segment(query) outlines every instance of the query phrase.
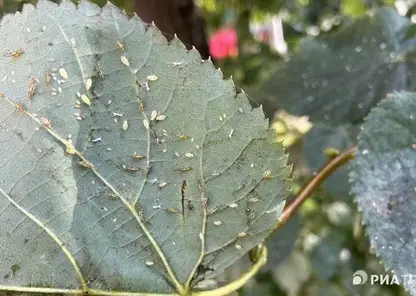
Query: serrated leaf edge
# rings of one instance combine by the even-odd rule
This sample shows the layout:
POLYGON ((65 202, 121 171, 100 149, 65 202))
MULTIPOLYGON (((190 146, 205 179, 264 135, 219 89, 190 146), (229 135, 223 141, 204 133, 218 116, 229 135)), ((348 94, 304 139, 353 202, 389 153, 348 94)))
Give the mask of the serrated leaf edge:
MULTIPOLYGON (((376 116, 379 111, 388 100, 392 100, 391 94, 387 94, 385 98, 381 100, 374 106, 370 110, 367 116, 363 118, 363 123, 361 126, 361 130, 357 137, 357 148, 358 152, 355 157, 361 157, 362 151, 358 150, 362 143, 362 136, 368 121, 373 117, 376 116)), ((349 182, 351 186, 351 191, 350 193, 353 197, 353 201, 356 205, 361 217, 361 222, 362 226, 370 225, 368 217, 366 217, 365 213, 359 199, 358 195, 354 193, 354 184, 355 180, 354 176, 354 172, 356 168, 355 160, 353 160, 348 167, 349 173, 349 182)), ((379 246, 375 243, 370 232, 366 230, 364 234, 368 237, 371 247, 375 249, 375 254, 380 264, 384 266, 385 271, 391 272, 395 269, 392 263, 384 258, 381 254, 379 246)), ((409 94, 413 92, 401 91, 393 91, 393 95, 397 96, 409 94)), ((406 285, 402 285, 406 291, 410 292, 406 285)))
MULTIPOLYGON (((194 268, 187 281, 185 286, 179 283, 162 251, 142 221, 133 205, 137 202, 140 192, 139 192, 134 202, 131 204, 102 176, 96 170, 92 164, 88 169, 89 169, 121 200, 130 211, 138 222, 146 236, 158 254, 164 265, 171 279, 170 279, 180 294, 186 293, 195 274, 199 265, 202 261, 205 255, 204 248, 204 241, 206 218, 206 212, 204 208, 203 224, 200 235, 201 239, 201 254, 194 268)), ((89 289, 74 259, 66 248, 67 252, 64 251, 73 265, 81 280, 82 287, 91 295, 134 295, 137 293, 125 292, 114 294, 114 292, 110 292, 106 294, 100 291, 89 289)), ((43 292, 53 291, 55 293, 80 293, 80 290, 72 290, 58 289, 42 288, 18 287, 17 289, 13 289, 12 291, 43 292)), ((64 147, 67 145, 67 141, 54 132, 51 127, 45 127, 40 120, 33 115, 26 111, 22 111, 49 133, 53 137, 60 142, 64 147)), ((95 4, 85 0, 82 1, 77 5, 74 5, 71 1, 65 0, 58 5, 46 0, 41 0, 36 4, 36 8, 41 2, 50 2, 47 4, 53 4, 57 7, 62 7, 66 5, 71 5, 78 11, 78 5, 83 2, 88 2, 95 5, 95 4)), ((202 60, 198 51, 194 47, 186 52, 191 52, 199 57, 202 63, 208 62, 214 69, 215 67, 210 58, 207 60, 202 60)), ((167 46, 169 47, 176 43, 175 45, 182 45, 185 50, 186 48, 180 40, 176 36, 168 42, 167 46)), ((22 13, 15 13, 22 15, 35 9, 35 6, 31 4, 25 4, 22 13)), ((102 8, 100 8, 101 12, 106 9, 116 9, 120 12, 120 9, 110 2, 109 2, 102 8)), ((50 230, 48 232, 47 228, 43 227, 48 234, 63 248, 63 244, 59 240, 50 230)), ((91 164, 79 151, 74 150, 74 154, 86 163, 91 164)), ((156 32, 163 36, 158 28, 152 22, 152 25, 146 27, 146 31, 152 28, 156 32)), ((222 71, 218 68, 217 71, 223 80, 234 84, 232 78, 224 79, 222 71)), ((20 208, 26 214, 34 218, 37 224, 42 225, 33 215, 20 208)), ((162 294, 140 293, 140 295, 173 295, 171 294, 162 294)), ((9 98, 3 97, 15 106, 18 104, 9 98)), ((259 108, 262 111, 262 106, 257 108, 252 108, 251 112, 257 112, 259 108)), ((287 153, 281 158, 284 158, 286 164, 288 158, 287 153)), ((0 290, 8 290, 6 286, 0 286, 0 290)), ((289 174, 290 174, 292 166, 285 166, 285 168, 289 168, 289 174)), ((141 20, 136 14, 131 19, 136 17, 141 20)), ((284 154, 284 148, 278 144, 283 151, 284 154)), ((237 281, 240 281, 245 278, 244 276, 237 281)), ((288 178, 283 181, 288 181, 292 179, 288 178)), ((267 256, 267 251, 264 251, 264 255, 267 256)), ((150 133, 148 130, 148 137, 150 137, 150 133)), ((6 194, 2 190, 1 194, 6 194)), ((253 275, 249 271, 250 277, 253 275)), ((239 95, 236 91, 235 96, 239 95)), ((147 157, 147 162, 149 161, 149 157, 147 157)), ((86 77, 82 77, 84 82, 85 78, 86 77)), ((267 120, 268 119, 264 119, 266 124, 267 120)), ((228 290, 227 294, 232 291, 228 290)), ((263 119, 265 114, 261 111, 263 114, 263 119)), ((143 115, 147 118, 144 112, 143 115)), ((223 287, 218 289, 223 289, 223 287)))

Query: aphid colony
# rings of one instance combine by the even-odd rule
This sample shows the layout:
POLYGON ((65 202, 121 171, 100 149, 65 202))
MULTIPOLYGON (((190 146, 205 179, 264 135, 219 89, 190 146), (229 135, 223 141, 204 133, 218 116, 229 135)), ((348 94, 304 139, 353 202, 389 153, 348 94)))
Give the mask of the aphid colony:
MULTIPOLYGON (((54 81, 60 84, 65 82, 69 77, 67 70, 62 67, 58 69, 52 69, 52 73, 45 73, 45 81, 47 86, 51 86, 54 81), (54 72, 58 72, 62 79, 58 79, 54 72)), ((145 116, 143 120, 143 126, 148 130, 150 130, 152 122, 164 121, 168 117, 156 110, 152 110, 149 117, 145 116)), ((75 101, 75 108, 80 109, 82 103, 91 107, 91 101, 87 93, 76 92, 79 99, 75 101)), ((29 81, 27 94, 29 99, 33 99, 40 79, 31 77, 29 81)), ((73 145, 70 136, 65 143, 66 147, 67 154, 77 154, 73 145)), ((21 48, 17 50, 8 52, 6 56, 16 59, 25 53, 21 48)), ((153 82, 160 80, 158 76, 152 74, 146 77, 145 88, 149 90, 149 86, 148 81, 153 82)), ((92 89, 93 82, 91 78, 86 78, 84 82, 85 91, 88 93, 92 89)), ((86 160, 82 159, 76 164, 86 168, 92 168, 95 166, 86 160)), ((40 117, 40 121, 45 128, 51 128, 51 122, 45 117, 40 117)), ((130 67, 130 60, 124 54, 120 56, 120 60, 123 65, 130 67)), ((182 133, 173 133, 178 140, 184 141, 190 138, 182 133)), ((129 127, 129 120, 126 119, 121 122, 121 129, 126 132, 129 127)), ((262 180, 271 179, 271 170, 265 170, 262 175, 262 180)), ((133 151, 132 156, 133 160, 138 160, 146 158, 145 156, 133 151)), ((143 102, 140 99, 138 102, 139 110, 144 114, 145 110, 143 102)), ((193 152, 186 152, 182 155, 187 158, 192 158, 196 156, 193 152)), ((176 170, 183 172, 191 171, 192 167, 185 166, 176 170)), ((261 199, 254 197, 250 197, 247 201, 250 203, 257 203, 261 199)), ((160 188, 168 187, 168 182, 162 181, 156 185, 160 188)), ((139 171, 134 167, 127 167, 123 165, 124 170, 132 172, 139 171)), ((51 88, 52 96, 62 92, 61 88, 57 89, 51 88)), ((82 120, 83 116, 79 111, 74 113, 76 120, 82 120)), ((122 53, 126 52, 123 44, 117 40, 117 44, 122 53)), ((222 226, 224 222, 216 219, 213 223, 214 226, 222 226)), ((247 236, 247 232, 241 232, 237 234, 237 238, 243 238, 247 236)), ((168 208, 167 211, 171 213, 177 213, 180 211, 175 208, 168 208)), ((232 203, 227 206, 232 209, 239 207, 238 203, 232 203)), ((224 113, 218 119, 223 122, 228 116, 224 113)), ((232 137, 235 131, 232 128, 228 133, 228 139, 232 137)), ((122 117, 123 114, 113 112, 113 118, 122 117)), ((94 143, 102 142, 101 137, 90 140, 94 143)), ((188 209, 193 211, 194 207, 188 199, 188 209)), ((170 63, 174 66, 182 65, 183 61, 170 63)), ((144 263, 148 266, 154 265, 154 261, 147 261, 144 263)), ((16 108, 22 112, 24 111, 20 104, 16 104, 16 108)), ((239 251, 243 248, 239 243, 234 246, 239 251)), ((112 102, 110 99, 105 106, 109 106, 112 102)), ((177 157, 181 156, 178 152, 174 151, 177 157)), ((199 234, 202 241, 204 238, 202 233, 199 234)), ((159 205, 154 207, 156 210, 162 206, 159 205)), ((238 112, 242 113, 243 109, 240 107, 238 112)), ((133 70, 133 74, 137 74, 137 70, 133 70)), ((197 144, 196 149, 201 149, 197 144)), ((164 148, 163 152, 168 151, 164 148)), ((109 147, 107 150, 112 151, 109 147)))

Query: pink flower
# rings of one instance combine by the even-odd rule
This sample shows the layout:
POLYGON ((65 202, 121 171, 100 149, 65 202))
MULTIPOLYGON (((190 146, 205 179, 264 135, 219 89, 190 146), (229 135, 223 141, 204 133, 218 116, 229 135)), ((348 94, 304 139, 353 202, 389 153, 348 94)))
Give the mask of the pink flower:
POLYGON ((234 57, 238 55, 237 36, 235 29, 229 27, 227 28, 223 28, 216 31, 210 36, 208 44, 209 48, 210 54, 214 59, 224 59, 228 57, 234 57))

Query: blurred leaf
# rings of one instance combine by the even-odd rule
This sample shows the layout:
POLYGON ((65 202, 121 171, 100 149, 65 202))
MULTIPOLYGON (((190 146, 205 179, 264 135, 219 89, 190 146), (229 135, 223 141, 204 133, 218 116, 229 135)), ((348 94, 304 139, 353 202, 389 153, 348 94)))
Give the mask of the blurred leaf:
POLYGON ((325 283, 321 283, 318 288, 316 294, 316 295, 333 296, 343 296, 343 295, 339 288, 333 284, 325 283))
POLYGON ((311 262, 312 270, 321 280, 325 280, 330 278, 338 272, 339 268, 342 263, 339 257, 341 251, 343 247, 342 246, 345 240, 345 236, 341 233, 335 231, 331 231, 320 239, 319 243, 310 251, 309 256, 311 262))
POLYGON ((403 40, 401 33, 410 26, 410 21, 392 9, 384 8, 376 11, 373 16, 363 18, 337 32, 326 37, 305 40, 300 46, 298 54, 293 56, 289 62, 281 64, 279 68, 264 88, 275 105, 275 111, 279 105, 294 115, 308 115, 311 121, 335 124, 360 122, 372 107, 388 93, 408 87, 415 88, 415 84, 408 82, 409 77, 415 76, 413 63, 407 69, 407 62, 414 63, 414 57, 402 51, 403 40))
MULTIPOLYGON (((383 260, 386 268, 393 269, 398 276, 416 274, 416 256, 415 252, 416 234, 414 230, 416 205, 415 193, 416 189, 416 132, 416 94, 402 92, 382 101, 370 114, 359 137, 359 151, 352 163, 351 170, 352 191, 357 197, 356 201, 363 216, 363 222, 366 224, 371 243, 375 248, 377 253, 383 260)), ((404 287, 416 296, 416 281, 404 281, 404 287)))
POLYGON ((311 269, 309 263, 305 254, 296 250, 291 253, 289 257, 279 265, 277 269, 274 270, 273 275, 274 279, 279 283, 280 287, 286 291, 289 296, 297 295, 302 286, 309 278, 311 273, 311 269))
POLYGON ((271 275, 269 274, 256 275, 255 281, 251 281, 251 282, 244 286, 239 295, 244 296, 255 296, 259 295, 264 296, 285 296, 285 293, 279 289, 279 287, 275 284, 271 275))
MULTIPOLYGON (((324 150, 329 147, 342 151, 348 148, 356 143, 356 139, 360 129, 358 124, 353 126, 347 125, 332 128, 330 127, 325 127, 313 126, 311 130, 307 133, 303 139, 303 155, 305 159, 307 167, 313 172, 317 170, 321 167, 328 161, 328 157, 324 154, 324 150)), ((346 201, 351 203, 351 199, 349 195, 350 189, 350 185, 348 181, 348 169, 346 165, 339 168, 332 174, 331 174, 323 184, 323 188, 335 199, 346 201)))
POLYGON ((309 131, 312 126, 308 120, 306 116, 300 117, 293 116, 283 111, 277 113, 275 117, 275 121, 271 124, 271 128, 276 132, 276 141, 282 142, 283 147, 289 147, 300 139, 303 135, 309 131))
POLYGON ((328 219, 333 225, 346 228, 351 228, 353 221, 352 211, 348 204, 341 202, 337 201, 330 204, 327 209, 327 213, 328 219))
POLYGON ((366 13, 366 9, 365 5, 362 0, 342 0, 341 3, 341 10, 342 14, 347 15, 352 17, 361 16, 365 14, 366 13))
POLYGON ((296 214, 288 220, 280 229, 267 238, 268 258, 267 263, 263 269, 264 270, 272 270, 276 268, 293 250, 297 239, 299 234, 300 224, 300 218, 298 214, 296 214))

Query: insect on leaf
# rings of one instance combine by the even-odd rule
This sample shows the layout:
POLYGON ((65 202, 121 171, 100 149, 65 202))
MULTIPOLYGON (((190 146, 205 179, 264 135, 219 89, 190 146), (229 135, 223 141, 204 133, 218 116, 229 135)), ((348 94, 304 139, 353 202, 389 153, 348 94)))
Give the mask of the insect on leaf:
POLYGON ((287 158, 280 145, 273 142, 272 135, 261 109, 251 109, 245 93, 237 93, 232 80, 225 80, 210 61, 203 61, 196 50, 188 51, 177 38, 168 42, 154 25, 146 25, 136 16, 130 18, 109 2, 102 8, 88 1, 82 1, 76 6, 70 1, 63 1, 60 5, 42 0, 36 6, 26 5, 21 14, 4 16, 0 28, 0 45, 3 49, 18 48, 20 41, 27 40, 26 27, 37 34, 24 47, 25 54, 11 62, 9 56, 0 56, 0 78, 19 68, 16 84, 10 79, 0 80, 0 125, 9 127, 0 129, 0 156, 7 161, 0 162, 0 295, 29 287, 32 294, 48 293, 80 295, 119 292, 124 295, 185 293, 201 280, 218 275, 266 237, 273 228, 282 210, 290 185, 287 158), (27 100, 27 77, 43 77, 52 72, 48 87, 43 79, 38 80, 34 100, 27 100), (37 114, 38 110, 53 124, 45 129, 37 114), (16 104, 24 104, 24 112, 16 112, 16 104), (183 61, 182 67, 172 67, 172 62, 183 61), (156 117, 149 119, 152 110, 157 110, 156 117), (259 199, 257 203, 246 203, 253 198, 259 199), (232 139, 228 137, 230 130, 235 130, 232 139), (222 221, 222 225, 214 225, 214 221, 222 221), (225 113, 227 120, 218 120, 225 113))

